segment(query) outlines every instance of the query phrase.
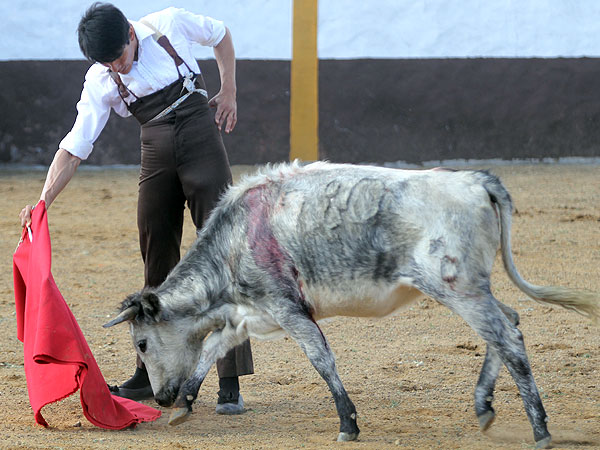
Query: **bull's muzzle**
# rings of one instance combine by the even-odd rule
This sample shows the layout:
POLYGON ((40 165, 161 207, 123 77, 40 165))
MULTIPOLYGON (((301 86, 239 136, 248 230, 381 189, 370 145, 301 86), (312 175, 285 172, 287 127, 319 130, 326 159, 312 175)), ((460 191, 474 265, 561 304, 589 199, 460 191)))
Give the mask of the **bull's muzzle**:
POLYGON ((156 402, 161 406, 165 407, 169 407, 173 405, 177 397, 179 390, 179 386, 170 385, 162 388, 154 397, 156 402))

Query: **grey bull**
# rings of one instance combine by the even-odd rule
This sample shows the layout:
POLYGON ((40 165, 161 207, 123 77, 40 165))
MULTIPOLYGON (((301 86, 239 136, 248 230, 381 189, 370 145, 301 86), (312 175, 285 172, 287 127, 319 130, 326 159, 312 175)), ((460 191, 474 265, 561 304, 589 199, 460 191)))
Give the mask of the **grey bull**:
POLYGON ((532 285, 520 276, 513 263, 510 244, 512 205, 509 194, 498 178, 485 171, 399 170, 364 166, 338 165, 318 162, 305 166, 290 164, 268 167, 227 190, 193 245, 161 286, 130 295, 122 304, 120 314, 106 326, 128 321, 135 348, 147 367, 156 402, 164 406, 174 406, 169 423, 178 425, 188 417, 206 374, 217 359, 249 337, 268 338, 287 332, 300 346, 332 392, 341 424, 338 441, 355 440, 359 433, 355 409, 337 373, 333 353, 317 321, 335 316, 384 317, 426 295, 460 315, 488 344, 485 359, 475 391, 475 411, 482 431, 494 421, 493 391, 500 368, 504 363, 517 385, 538 447, 547 447, 552 439, 547 429, 547 417, 530 369, 516 311, 500 303, 491 293, 490 274, 499 247, 507 274, 517 287, 534 300, 568 308, 595 319, 600 316, 599 295, 590 292, 532 285))

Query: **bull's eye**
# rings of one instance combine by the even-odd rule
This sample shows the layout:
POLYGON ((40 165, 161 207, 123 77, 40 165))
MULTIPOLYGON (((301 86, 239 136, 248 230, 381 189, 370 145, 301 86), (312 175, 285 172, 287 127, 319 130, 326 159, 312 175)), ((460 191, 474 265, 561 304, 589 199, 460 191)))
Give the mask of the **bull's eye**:
POLYGON ((146 340, 140 340, 138 343, 138 347, 141 352, 144 353, 145 353, 147 347, 147 343, 146 340))

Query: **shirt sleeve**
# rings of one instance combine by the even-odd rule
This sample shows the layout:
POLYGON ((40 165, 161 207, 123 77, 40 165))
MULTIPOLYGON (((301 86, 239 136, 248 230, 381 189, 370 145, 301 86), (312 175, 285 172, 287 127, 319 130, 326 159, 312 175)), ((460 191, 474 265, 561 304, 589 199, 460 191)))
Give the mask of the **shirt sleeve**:
POLYGON ((204 46, 214 47, 220 43, 226 33, 226 29, 223 22, 210 17, 192 13, 183 9, 175 8, 169 8, 169 12, 172 14, 173 20, 184 37, 189 40, 200 44, 204 46))
POLYGON ((77 116, 73 127, 60 143, 58 148, 63 148, 73 155, 85 160, 92 152, 94 143, 105 126, 110 115, 111 107, 114 107, 118 114, 124 116, 128 115, 126 110, 121 112, 120 104, 114 101, 111 94, 113 86, 107 85, 103 75, 98 68, 92 66, 87 73, 80 99, 77 105, 77 116))

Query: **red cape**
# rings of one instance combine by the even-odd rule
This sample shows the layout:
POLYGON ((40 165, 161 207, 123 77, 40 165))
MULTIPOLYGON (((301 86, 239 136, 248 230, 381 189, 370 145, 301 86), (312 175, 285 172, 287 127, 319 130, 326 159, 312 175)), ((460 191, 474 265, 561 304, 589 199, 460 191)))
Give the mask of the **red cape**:
POLYGON ((24 364, 30 401, 38 424, 48 426, 40 411, 47 404, 61 400, 80 390, 80 397, 84 415, 94 425, 109 429, 123 429, 144 421, 152 421, 160 417, 161 411, 128 399, 112 396, 88 345, 73 315, 58 289, 51 273, 51 246, 45 204, 42 200, 32 212, 31 235, 25 228, 22 240, 13 257, 13 268, 18 338, 24 345, 24 364))

